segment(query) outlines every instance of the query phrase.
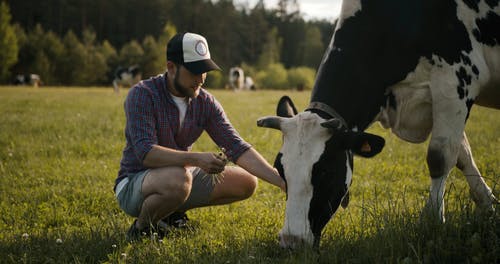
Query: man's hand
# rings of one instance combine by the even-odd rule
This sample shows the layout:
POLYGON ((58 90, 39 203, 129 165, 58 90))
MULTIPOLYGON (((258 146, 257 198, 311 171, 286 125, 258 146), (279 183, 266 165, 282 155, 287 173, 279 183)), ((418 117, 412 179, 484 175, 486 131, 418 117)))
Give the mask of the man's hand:
POLYGON ((227 162, 223 157, 214 153, 199 153, 198 162, 197 166, 205 172, 209 174, 218 174, 224 171, 225 166, 227 162))

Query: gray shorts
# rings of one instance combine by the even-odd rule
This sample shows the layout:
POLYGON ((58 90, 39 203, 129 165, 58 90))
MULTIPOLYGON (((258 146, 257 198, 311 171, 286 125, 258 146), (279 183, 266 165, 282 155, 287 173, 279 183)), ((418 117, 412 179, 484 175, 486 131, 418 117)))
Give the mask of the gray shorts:
MULTIPOLYGON (((116 188, 116 195, 120 208, 126 213, 134 217, 138 217, 144 200, 142 192, 142 184, 145 177, 149 172, 149 170, 145 170, 137 173, 129 174, 128 177, 119 182, 116 188)), ((193 177, 191 192, 185 203, 176 210, 182 212, 192 208, 209 205, 210 196, 214 189, 214 185, 212 181, 212 177, 208 176, 205 172, 198 168, 192 167, 191 170, 193 177)))

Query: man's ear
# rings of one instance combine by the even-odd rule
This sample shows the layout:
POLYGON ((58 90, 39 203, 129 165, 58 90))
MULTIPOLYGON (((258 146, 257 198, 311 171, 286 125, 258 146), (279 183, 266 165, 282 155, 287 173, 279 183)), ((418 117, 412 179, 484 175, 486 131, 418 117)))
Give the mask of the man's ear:
POLYGON ((177 70, 177 66, 174 62, 170 61, 167 60, 167 70, 170 74, 175 75, 175 71, 177 70))
POLYGON ((345 148, 349 149, 355 154, 364 157, 372 157, 381 152, 385 144, 385 140, 381 137, 373 134, 362 132, 351 132, 344 134, 344 138, 341 139, 345 148))

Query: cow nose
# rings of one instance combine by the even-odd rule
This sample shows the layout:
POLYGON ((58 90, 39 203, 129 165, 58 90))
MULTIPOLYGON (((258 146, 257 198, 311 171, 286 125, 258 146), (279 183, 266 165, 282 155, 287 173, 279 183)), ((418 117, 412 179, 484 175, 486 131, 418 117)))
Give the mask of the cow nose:
POLYGON ((280 247, 285 248, 291 249, 295 249, 303 246, 307 244, 305 240, 303 238, 293 235, 289 235, 281 234, 279 235, 280 243, 280 247))

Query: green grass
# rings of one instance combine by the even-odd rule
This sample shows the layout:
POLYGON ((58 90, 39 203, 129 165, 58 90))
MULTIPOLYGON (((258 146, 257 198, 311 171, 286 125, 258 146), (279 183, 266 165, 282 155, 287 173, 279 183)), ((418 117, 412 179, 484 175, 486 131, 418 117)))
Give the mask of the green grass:
MULTIPOLYGON (((195 230, 173 232, 160 242, 149 241, 130 245, 125 240, 125 233, 132 220, 117 207, 112 190, 124 144, 124 125, 123 102, 126 93, 116 96, 111 89, 87 88, 45 88, 41 89, 2 87, 0 91, 0 263, 292 263, 498 263, 500 259, 500 216, 482 217, 476 216, 464 177, 454 169, 447 181, 446 206, 447 223, 439 225, 419 220, 420 212, 427 198, 430 181, 425 160, 426 144, 416 145, 404 142, 376 124, 369 131, 383 136, 388 143, 382 153, 371 159, 356 158, 350 205, 346 210, 340 209, 325 229, 319 251, 304 249, 292 252, 278 248, 277 235, 282 225, 285 205, 285 195, 276 188, 261 182, 255 196, 245 201, 225 206, 198 209, 188 212, 195 230)), ((277 101, 286 92, 301 111, 309 101, 309 92, 267 91, 236 93, 216 90, 212 91, 223 105, 233 124, 244 138, 254 145, 271 163, 281 144, 281 136, 278 131, 256 127, 256 118, 274 113, 277 101)), ((466 129, 479 167, 495 194, 499 194, 499 178, 500 116, 498 111, 475 106, 466 129)), ((216 151, 216 145, 205 135, 194 145, 195 150, 216 151)))

